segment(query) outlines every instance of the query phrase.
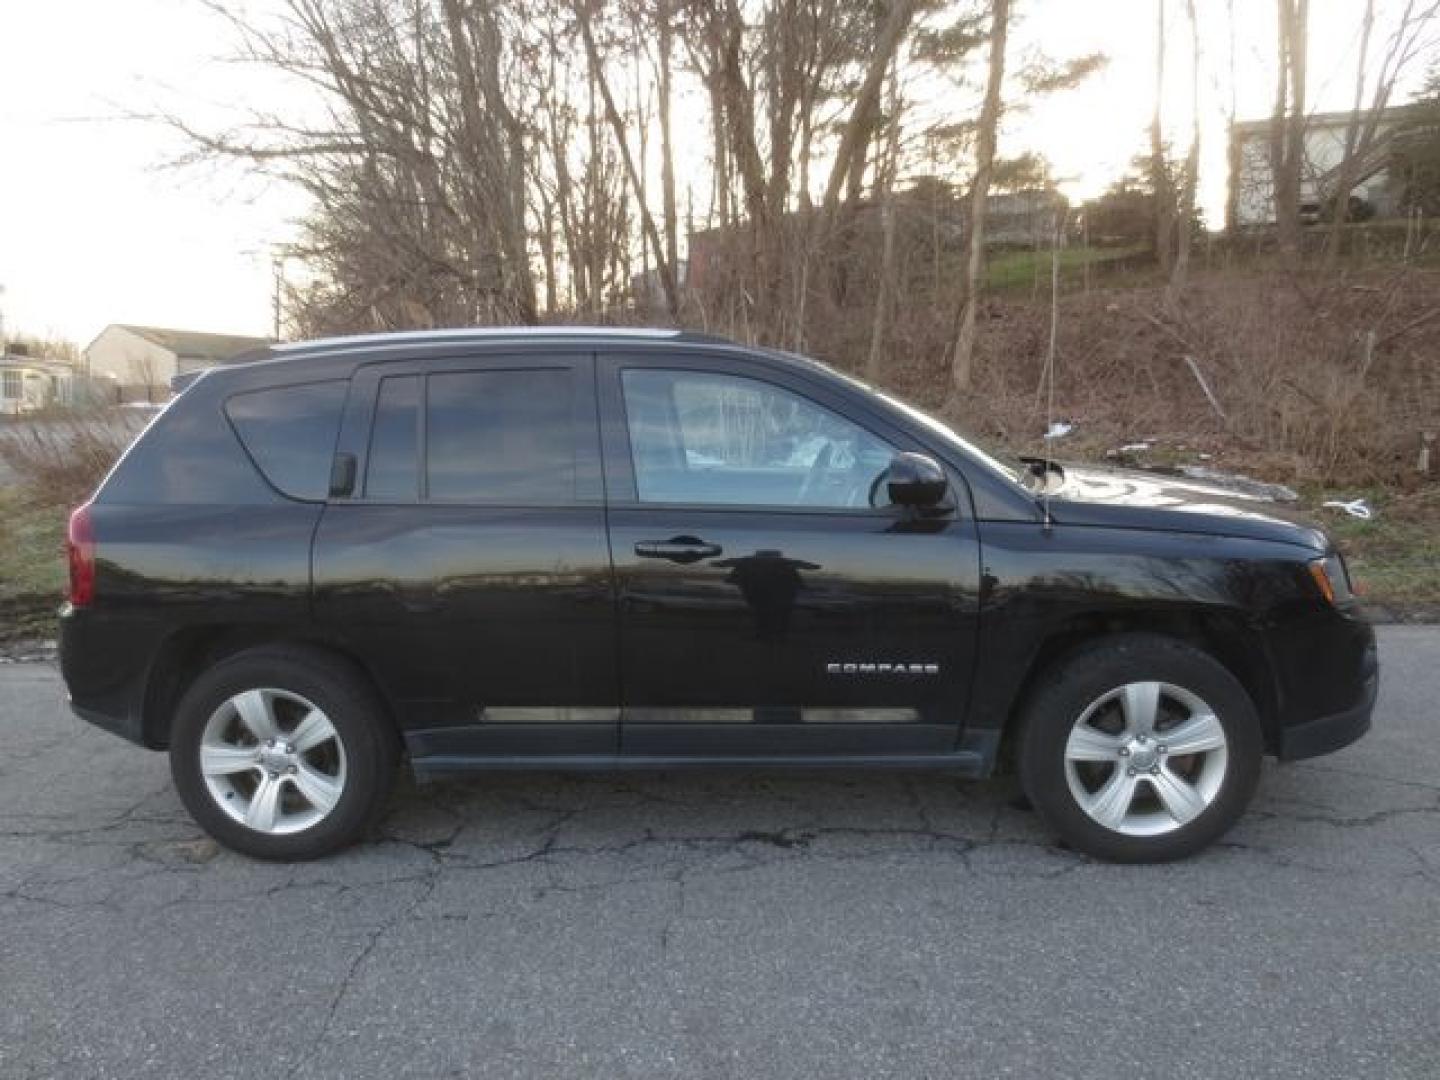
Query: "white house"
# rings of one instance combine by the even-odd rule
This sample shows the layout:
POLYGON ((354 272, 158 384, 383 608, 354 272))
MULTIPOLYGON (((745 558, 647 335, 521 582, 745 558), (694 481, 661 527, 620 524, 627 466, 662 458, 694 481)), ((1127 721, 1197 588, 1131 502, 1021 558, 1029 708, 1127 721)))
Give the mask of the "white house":
POLYGON ((112 323, 104 329, 84 350, 85 369, 94 379, 103 379, 115 387, 115 396, 121 400, 163 400, 168 396, 171 377, 222 364, 268 345, 269 341, 263 338, 168 329, 112 323))
POLYGON ((73 404, 77 391, 76 374, 70 366, 60 362, 21 354, 6 353, 0 356, 0 415, 19 415, 52 406, 67 406, 73 404))
MULTIPOLYGON (((1267 225, 1275 223, 1271 161, 1271 123, 1270 119, 1237 122, 1232 128, 1232 196, 1236 223, 1242 226, 1267 225)), ((1340 167, 1344 159, 1347 130, 1352 114, 1341 112, 1312 115, 1307 119, 1304 134, 1304 153, 1301 172, 1301 217, 1316 221, 1336 201, 1340 167)), ((1413 110, 1413 106, 1398 106, 1385 110, 1379 118, 1369 152, 1358 162, 1351 196, 1362 201, 1373 217, 1385 218, 1399 215, 1398 192, 1391 182, 1388 167, 1391 138, 1400 122, 1413 110)))

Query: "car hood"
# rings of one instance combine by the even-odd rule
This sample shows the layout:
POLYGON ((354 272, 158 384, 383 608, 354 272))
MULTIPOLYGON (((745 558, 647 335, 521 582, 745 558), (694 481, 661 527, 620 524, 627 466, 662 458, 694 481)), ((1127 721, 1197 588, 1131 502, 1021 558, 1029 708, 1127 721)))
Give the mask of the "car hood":
POLYGON ((1066 464, 1062 484, 1049 493, 1050 513, 1060 523, 1192 532, 1286 542, 1325 551, 1330 543, 1321 526, 1299 509, 1267 497, 1215 483, 1148 472, 1066 464))

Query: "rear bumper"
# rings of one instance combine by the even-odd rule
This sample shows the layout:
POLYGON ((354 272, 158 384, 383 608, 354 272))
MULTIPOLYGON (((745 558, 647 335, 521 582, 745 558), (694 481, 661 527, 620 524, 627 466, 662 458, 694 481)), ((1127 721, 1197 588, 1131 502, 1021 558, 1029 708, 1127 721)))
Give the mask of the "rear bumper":
POLYGON ((61 673, 67 688, 71 710, 81 719, 138 745, 154 748, 145 736, 142 709, 145 665, 126 648, 137 640, 137 635, 117 635, 97 626, 89 611, 73 609, 66 603, 59 612, 59 657, 61 673))
POLYGON ((1373 643, 1367 654, 1366 666, 1368 673, 1365 677, 1359 702, 1348 709, 1282 728, 1279 733, 1278 758, 1283 761, 1297 760, 1331 753, 1351 744, 1361 738, 1371 727, 1373 710, 1378 692, 1379 680, 1378 661, 1373 643))
POLYGON ((78 704, 72 700, 70 704, 71 710, 77 717, 106 731, 119 736, 135 744, 148 747, 143 735, 142 725, 139 717, 125 711, 116 712, 97 709, 78 704))

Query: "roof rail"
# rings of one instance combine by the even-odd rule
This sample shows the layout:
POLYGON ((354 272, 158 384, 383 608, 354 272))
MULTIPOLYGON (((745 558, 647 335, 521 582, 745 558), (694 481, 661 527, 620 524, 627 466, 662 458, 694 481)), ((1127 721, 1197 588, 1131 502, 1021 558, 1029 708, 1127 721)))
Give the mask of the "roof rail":
POLYGON ((702 344, 720 344, 732 346, 739 344, 734 339, 718 334, 702 331, 683 330, 676 333, 675 339, 683 342, 702 344))
POLYGON ((478 341, 535 338, 597 337, 627 339, 724 341, 724 339, 679 330, 623 327, 563 326, 524 326, 520 327, 489 327, 455 328, 358 334, 279 344, 270 347, 275 354, 284 355, 356 346, 455 341, 478 341))

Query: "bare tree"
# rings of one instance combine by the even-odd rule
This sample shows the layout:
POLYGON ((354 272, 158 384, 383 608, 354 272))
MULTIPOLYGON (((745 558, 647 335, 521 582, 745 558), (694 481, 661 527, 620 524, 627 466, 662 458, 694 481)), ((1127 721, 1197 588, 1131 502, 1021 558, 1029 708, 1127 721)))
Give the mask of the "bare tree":
POLYGON ((673 138, 672 133, 672 63, 674 26, 670 0, 656 0, 655 23, 657 30, 657 44, 656 67, 661 153, 662 218, 665 244, 665 261, 677 275, 679 266, 678 221, 673 138))
MULTIPOLYGON (((907 216, 918 203, 905 188, 919 139, 932 151, 933 264, 938 282, 961 203, 948 176, 975 158, 969 237, 972 261, 949 333, 972 353, 988 189, 993 170, 1010 1, 975 6, 911 0, 623 0, 282 0, 253 18, 218 0, 206 0, 234 31, 242 61, 277 69, 317 94, 312 105, 290 98, 272 111, 239 109, 242 121, 226 130, 199 130, 171 117, 191 138, 196 157, 230 157, 297 182, 314 203, 291 250, 308 268, 308 284, 295 290, 290 315, 295 333, 538 320, 543 317, 635 317, 632 268, 655 273, 671 321, 691 316, 744 337, 804 346, 811 329, 867 319, 872 370, 883 355, 905 293, 907 216), (958 71, 990 26, 990 84, 978 115, 917 130, 901 107, 934 71, 958 71), (710 108, 702 128, 713 172, 707 234, 682 237, 677 170, 687 139, 672 128, 679 102, 697 89, 710 108), (711 282, 709 296, 681 286, 682 258, 711 282), (878 281, 877 293, 849 297, 846 281, 878 281), (869 226, 868 192, 881 208, 878 230, 869 226)), ((1048 83, 1075 72, 1045 72, 1048 83)))
POLYGON ((1440 14, 1440 0, 1423 3, 1407 0, 1394 30, 1387 40, 1367 106, 1366 91, 1369 84, 1368 57, 1375 19, 1375 0, 1365 0, 1358 47, 1352 109, 1347 121, 1343 154, 1340 163, 1320 185, 1329 198, 1331 210, 1326 246, 1327 260, 1333 262, 1339 255, 1345 222, 1349 219, 1350 200, 1355 187, 1384 165, 1388 157, 1379 137, 1381 122, 1392 98, 1396 84, 1417 59, 1427 55, 1427 46, 1432 44, 1429 33, 1440 14))
POLYGON ((875 185, 877 200, 881 208, 882 246, 878 285, 875 298, 870 345, 865 368, 866 377, 875 384, 882 379, 887 338, 893 321, 899 288, 898 284, 895 187, 900 165, 900 150, 903 121, 903 104, 898 73, 892 63, 889 84, 889 102, 885 121, 886 139, 884 151, 876 170, 875 185))
POLYGON ((1202 106, 1199 92, 1200 72, 1200 37, 1196 14, 1195 0, 1184 0, 1191 45, 1191 98, 1192 120, 1189 146, 1180 179, 1176 213, 1177 227, 1175 260, 1166 293, 1167 304, 1173 307, 1186 285, 1191 252, 1193 225, 1195 217, 1201 143, 1200 111, 1202 106))
POLYGON ((1283 255, 1293 259, 1299 256, 1301 187, 1305 149, 1309 0, 1276 0, 1277 26, 1277 64, 1276 87, 1271 123, 1270 144, 1273 202, 1279 248, 1283 255))
POLYGON ((297 327, 301 332, 454 323, 534 321, 537 311, 534 269, 530 256, 526 160, 533 147, 532 135, 508 97, 519 38, 505 8, 446 0, 283 0, 272 19, 253 23, 218 2, 211 6, 235 31, 241 60, 277 69, 317 93, 319 112, 286 115, 254 110, 245 123, 225 131, 201 131, 174 116, 166 119, 190 137, 197 156, 232 157, 291 179, 312 197, 317 207, 292 250, 316 271, 317 284, 298 297, 297 327))
POLYGON ((610 86, 605 64, 597 46, 589 10, 589 0, 574 0, 573 7, 590 67, 590 74, 599 92, 615 140, 631 186, 636 195, 644 237, 655 260, 671 322, 679 322, 679 294, 675 263, 667 257, 667 245, 663 244, 652 213, 644 198, 645 187, 642 175, 631 149, 628 128, 617 106, 610 86))
MULTIPOLYGON (((502 212, 495 216, 496 231, 505 259, 503 272, 512 283, 521 322, 536 322, 536 298, 526 239, 525 134, 502 89, 499 62, 502 52, 501 31, 490 6, 442 0, 454 75, 459 82, 458 138, 451 140, 452 149, 464 166, 457 177, 460 194, 474 214, 485 200, 495 203, 498 192, 502 212)), ((427 78, 424 48, 417 50, 417 76, 427 78)), ((427 113, 415 117, 422 134, 432 134, 427 113)), ((417 21, 424 16, 417 6, 417 21)))
POLYGON ((876 43, 865 63, 863 79, 841 130, 841 137, 824 191, 818 225, 806 247, 807 257, 816 250, 827 264, 831 303, 838 308, 845 304, 849 283, 850 249, 854 234, 854 217, 863 187, 870 150, 879 128, 880 98, 886 73, 909 29, 917 6, 917 0, 891 0, 876 31, 876 43))
POLYGON ((994 165, 1001 108, 1001 92, 1005 74, 1006 48, 1009 18, 1009 0, 992 0, 988 71, 976 138, 975 172, 970 194, 968 251, 956 334, 951 356, 951 399, 957 398, 967 390, 971 381, 976 337, 976 321, 985 247, 985 220, 991 173, 994 165))
POLYGON ((1162 116, 1166 46, 1165 0, 1156 0, 1155 88, 1151 123, 1149 128, 1150 146, 1150 170, 1155 203, 1155 229, 1154 246, 1156 259, 1163 273, 1171 270, 1173 242, 1176 215, 1175 206, 1175 189, 1164 142, 1162 116))
POLYGON ((1226 0, 1226 13, 1228 37, 1228 47, 1227 51, 1229 91, 1227 115, 1229 136, 1227 144, 1227 167, 1228 177, 1225 213, 1225 227, 1227 235, 1232 242, 1238 237, 1239 221, 1239 200, 1241 160, 1241 146, 1236 131, 1238 116, 1238 87, 1236 61, 1236 43, 1235 0, 1226 0))
POLYGON ((705 86, 711 106, 717 215, 722 227, 732 223, 732 204, 743 208, 742 227, 725 230, 732 253, 744 245, 744 259, 740 259, 738 291, 744 298, 744 335, 757 331, 796 342, 803 341, 811 263, 822 257, 833 266, 837 261, 831 226, 842 207, 854 205, 871 161, 879 96, 886 68, 904 41, 920 0, 895 0, 880 4, 847 0, 773 0, 749 7, 732 0, 687 5, 686 49, 705 86), (810 207, 810 172, 817 138, 832 129, 839 132, 819 216, 794 216, 797 185, 799 209, 810 207), (844 115, 823 116, 826 105, 844 99, 844 115))
MULTIPOLYGON (((847 181, 857 186, 863 173, 864 151, 873 132, 885 74, 914 15, 917 0, 892 0, 880 29, 860 87, 855 96, 853 108, 846 122, 825 189, 822 205, 827 218, 834 215, 842 189, 847 181)), ((1008 4, 1008 0, 1000 0, 1001 5, 1008 4)))

